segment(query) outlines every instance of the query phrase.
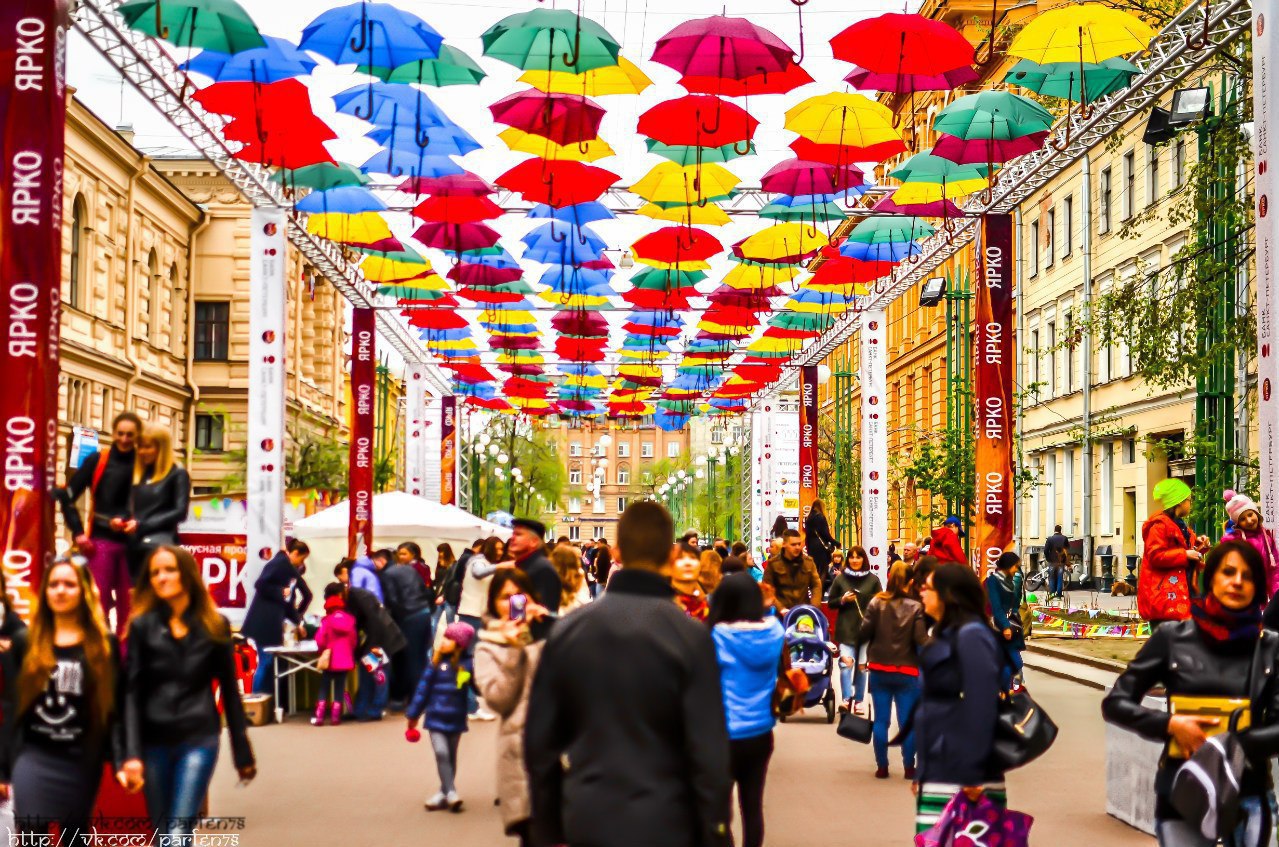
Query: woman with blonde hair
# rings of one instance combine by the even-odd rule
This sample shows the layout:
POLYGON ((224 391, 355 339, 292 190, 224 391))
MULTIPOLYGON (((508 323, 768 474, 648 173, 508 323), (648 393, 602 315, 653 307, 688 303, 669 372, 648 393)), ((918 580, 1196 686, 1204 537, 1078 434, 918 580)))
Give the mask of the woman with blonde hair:
MULTIPOLYGON (((86 566, 69 559, 59 559, 44 571, 24 652, 12 659, 19 668, 14 706, 3 715, 3 753, 0 757, 0 798, 13 795, 16 828, 24 834, 47 836, 51 824, 56 823, 64 833, 86 832, 97 795, 103 762, 111 759, 118 767, 122 757, 117 701, 121 687, 118 643, 108 630, 92 578, 86 566)), ((21 649, 20 642, 14 641, 10 649, 21 649)), ((117 776, 124 785, 124 773, 117 776)))
POLYGON ((247 732, 247 721, 238 690, 230 628, 202 581, 197 562, 188 550, 168 545, 157 548, 148 559, 146 574, 137 587, 129 628, 124 705, 126 761, 121 769, 127 788, 144 787, 149 815, 156 830, 177 844, 192 834, 218 758, 221 721, 212 685, 218 683, 235 765, 242 781, 252 780, 257 771, 247 732))
POLYGON ((723 557, 712 548, 701 553, 700 558, 700 569, 698 575, 698 582, 704 594, 709 597, 719 585, 722 579, 722 569, 723 557))
MULTIPOLYGON (((187 518, 191 488, 190 478, 186 470, 175 462, 170 433, 159 425, 149 424, 144 427, 136 451, 131 501, 132 520, 125 530, 129 536, 129 565, 131 581, 136 585, 143 564, 154 550, 163 545, 177 545, 178 539, 177 526, 187 518)), ((117 631, 123 631, 124 619, 117 620, 117 631)))
POLYGON ((590 591, 582 569, 580 556, 571 545, 557 545, 551 552, 549 557, 556 570, 561 582, 561 595, 560 614, 564 614, 591 601, 590 591))

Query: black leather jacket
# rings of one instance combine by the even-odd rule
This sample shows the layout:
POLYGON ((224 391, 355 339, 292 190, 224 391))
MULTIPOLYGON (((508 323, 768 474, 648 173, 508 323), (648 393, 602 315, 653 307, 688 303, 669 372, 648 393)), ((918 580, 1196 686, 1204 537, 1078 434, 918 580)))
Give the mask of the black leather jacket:
POLYGON ((146 479, 132 487, 132 516, 138 523, 134 536, 138 544, 145 546, 176 543, 177 526, 187 518, 191 487, 190 479, 186 470, 175 465, 163 479, 153 483, 146 479))
POLYGON ((1242 796, 1256 796, 1270 789, 1268 759, 1279 753, 1279 687, 1276 683, 1276 667, 1279 662, 1279 634, 1265 631, 1260 641, 1217 642, 1204 635, 1193 620, 1162 624, 1116 681, 1101 707, 1106 721, 1128 728, 1147 739, 1165 742, 1165 752, 1156 775, 1157 819, 1173 819, 1179 816, 1167 801, 1174 775, 1185 760, 1169 758, 1166 754, 1170 713, 1142 706, 1142 700, 1151 689, 1162 684, 1169 694, 1240 698, 1248 697, 1252 704, 1252 728, 1238 735, 1248 759, 1241 786, 1242 796))
POLYGON ((221 723, 211 684, 218 682, 236 768, 243 768, 255 763, 247 732, 247 722, 238 689, 231 641, 215 641, 189 610, 184 618, 189 633, 179 641, 170 630, 168 606, 162 605, 132 620, 129 631, 126 662, 125 718, 125 745, 127 758, 141 758, 144 745, 174 745, 220 735, 221 723))

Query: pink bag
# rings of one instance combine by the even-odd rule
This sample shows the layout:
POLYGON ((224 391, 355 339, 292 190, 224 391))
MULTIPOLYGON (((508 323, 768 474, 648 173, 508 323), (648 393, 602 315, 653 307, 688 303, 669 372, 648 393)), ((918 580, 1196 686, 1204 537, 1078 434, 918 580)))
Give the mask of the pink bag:
POLYGON ((915 836, 915 847, 1028 847, 1033 818, 1027 814, 1002 808, 984 794, 975 802, 971 802, 961 790, 947 805, 935 825, 928 830, 915 836))

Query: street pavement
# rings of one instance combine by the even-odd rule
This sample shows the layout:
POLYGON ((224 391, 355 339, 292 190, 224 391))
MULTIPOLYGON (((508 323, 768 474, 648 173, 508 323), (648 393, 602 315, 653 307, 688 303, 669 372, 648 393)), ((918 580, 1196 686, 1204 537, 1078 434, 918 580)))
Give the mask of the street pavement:
MULTIPOLYGON (((460 814, 424 811, 422 802, 439 787, 428 742, 406 743, 401 716, 396 715, 380 723, 315 728, 299 717, 251 731, 261 774, 252 785, 239 789, 225 749, 210 793, 211 814, 246 819, 239 843, 245 847, 281 847, 298 845, 376 844, 382 847, 437 845, 480 847, 516 843, 504 839, 494 797, 495 723, 474 723, 460 744, 459 787, 466 809, 460 814)), ((817 845, 910 846, 913 832, 913 798, 902 776, 899 752, 890 750, 892 779, 875 780, 871 749, 838 738, 817 708, 806 715, 779 726, 766 792, 767 844, 771 847, 813 847, 817 845)), ((1031 671, 1027 677, 1031 690, 1062 728, 1056 744, 1041 760, 1009 776, 1010 805, 1036 817, 1031 840, 1038 844, 1086 844, 1090 847, 1153 847, 1153 839, 1105 815, 1103 726, 1099 711, 1101 691, 1031 671)))

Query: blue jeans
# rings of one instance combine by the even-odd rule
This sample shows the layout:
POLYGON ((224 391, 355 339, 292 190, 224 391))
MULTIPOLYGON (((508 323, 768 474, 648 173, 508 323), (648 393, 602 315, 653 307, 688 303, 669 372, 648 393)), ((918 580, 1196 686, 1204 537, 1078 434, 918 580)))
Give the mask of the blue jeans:
MULTIPOLYGON (((459 620, 472 626, 475 630, 475 636, 462 655, 473 662, 479 634, 483 627, 482 619, 469 615, 460 615, 459 620)), ((479 706, 478 698, 474 685, 468 685, 466 689, 467 693, 468 715, 474 715, 478 712, 479 706)))
MULTIPOLYGON (((1234 847, 1266 847, 1270 844, 1273 827, 1275 799, 1272 793, 1261 796, 1240 797, 1240 820, 1233 834, 1233 841, 1226 841, 1234 847)), ((1156 833, 1159 847, 1215 847, 1217 840, 1204 838, 1199 831, 1197 823, 1180 820, 1156 820, 1156 833)))
POLYGON ((390 663, 384 664, 380 671, 384 676, 383 683, 377 683, 374 674, 369 672, 362 661, 357 661, 357 674, 358 684, 356 697, 352 706, 352 712, 357 720, 380 720, 389 698, 389 685, 390 663))
POLYGON ((210 783, 219 753, 219 737, 214 736, 184 744, 145 746, 143 752, 144 776, 144 793, 150 818, 154 827, 161 835, 190 836, 198 822, 199 813, 210 783))
POLYGON ((1050 568, 1050 584, 1049 591, 1050 595, 1061 595, 1063 592, 1063 587, 1065 568, 1059 565, 1052 565, 1050 568))
POLYGON ((427 665, 432 644, 432 635, 431 614, 429 610, 424 609, 419 612, 409 616, 399 625, 408 645, 404 649, 404 669, 408 678, 404 681, 403 689, 406 693, 406 700, 412 697, 427 665))
POLYGON ((841 693, 842 699, 847 700, 851 699, 860 703, 865 697, 866 685, 866 676, 865 672, 857 668, 857 664, 860 650, 856 646, 847 644, 840 644, 839 649, 840 662, 839 662, 841 693), (852 658, 852 666, 846 666, 843 660, 852 658))
MULTIPOLYGON (((888 765, 888 732, 893 709, 895 704, 898 724, 902 724, 912 712, 920 696, 920 683, 918 677, 896 672, 873 670, 869 672, 873 714, 873 745, 877 767, 885 769, 888 765)), ((915 740, 912 732, 903 739, 902 752, 904 767, 915 767, 915 740)))
MULTIPOLYGON (((258 694, 274 694, 274 676, 275 654, 266 652, 264 648, 258 648, 257 653, 258 664, 252 682, 252 692, 258 694)), ((282 704, 274 704, 278 707, 282 704)))

